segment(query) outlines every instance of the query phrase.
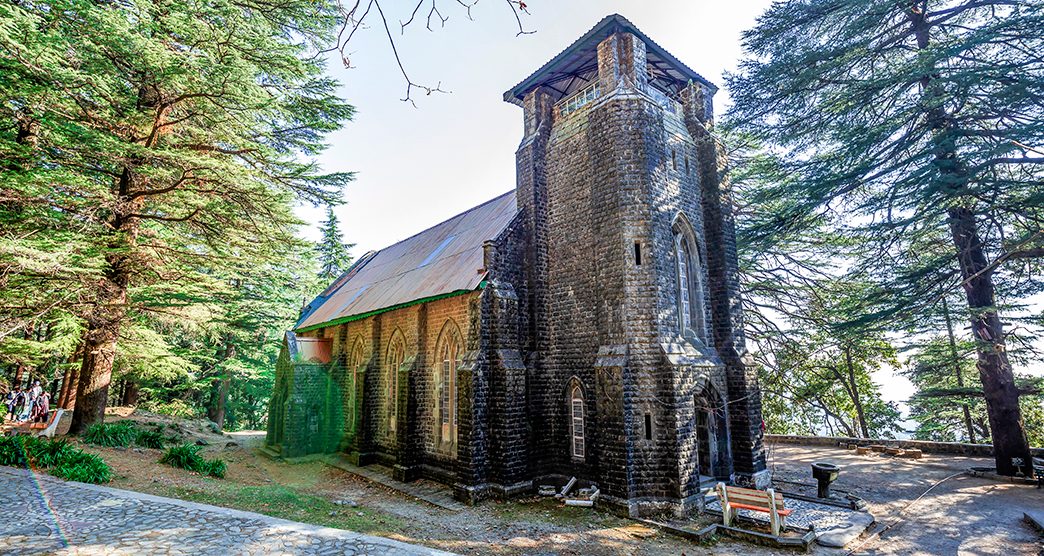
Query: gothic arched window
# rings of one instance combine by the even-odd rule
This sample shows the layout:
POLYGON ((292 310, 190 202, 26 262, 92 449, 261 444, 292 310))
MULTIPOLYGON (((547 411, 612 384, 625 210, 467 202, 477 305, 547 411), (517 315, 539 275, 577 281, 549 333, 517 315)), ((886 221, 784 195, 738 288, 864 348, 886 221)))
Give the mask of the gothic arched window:
POLYGON ((437 446, 440 451, 451 453, 455 451, 457 442, 457 374, 463 352, 463 344, 459 330, 452 321, 446 321, 436 351, 434 382, 436 429, 437 446))
POLYGON ((702 270, 699 263, 698 253, 693 250, 687 237, 682 233, 675 233, 675 250, 678 285, 677 299, 679 320, 679 326, 683 333, 690 330, 701 340, 705 339, 704 332, 703 292, 702 283, 702 270))
POLYGON ((357 340, 349 356, 347 366, 347 370, 351 377, 351 385, 347 394, 348 403, 347 422, 349 430, 354 430, 356 424, 357 406, 359 397, 358 393, 360 389, 359 381, 364 372, 363 353, 363 344, 361 340, 357 340))
POLYGON ((392 335, 392 339, 389 345, 386 360, 386 378, 385 382, 387 411, 386 432, 393 436, 397 429, 398 403, 398 380, 399 370, 405 359, 405 341, 401 333, 397 331, 392 335))
POLYGON ((572 457, 577 458, 585 458, 585 438, 584 401, 582 392, 579 385, 574 385, 571 390, 570 395, 571 435, 571 445, 570 452, 572 457))

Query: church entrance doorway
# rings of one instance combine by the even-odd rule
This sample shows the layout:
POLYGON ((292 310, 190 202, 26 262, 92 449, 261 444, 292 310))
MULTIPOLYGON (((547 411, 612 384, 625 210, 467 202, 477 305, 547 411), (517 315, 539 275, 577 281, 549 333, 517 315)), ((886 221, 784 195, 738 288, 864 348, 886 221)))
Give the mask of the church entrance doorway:
POLYGON ((707 386, 695 399, 695 426, 697 438, 697 458, 698 470, 701 480, 715 478, 727 478, 729 474, 728 463, 728 439, 726 409, 724 402, 713 387, 707 386))

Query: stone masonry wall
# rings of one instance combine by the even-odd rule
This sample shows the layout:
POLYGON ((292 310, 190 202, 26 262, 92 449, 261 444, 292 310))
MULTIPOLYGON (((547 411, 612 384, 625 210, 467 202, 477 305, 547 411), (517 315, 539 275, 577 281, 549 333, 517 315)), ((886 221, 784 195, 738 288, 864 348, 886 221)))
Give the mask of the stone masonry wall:
MULTIPOLYGON (((435 440, 434 388, 435 352, 440 336, 450 327, 455 327, 461 336, 464 352, 477 350, 480 291, 402 308, 344 324, 324 328, 307 334, 333 339, 334 362, 328 371, 330 379, 321 380, 311 372, 307 378, 298 370, 293 380, 295 391, 302 392, 296 406, 305 407, 309 400, 330 396, 338 402, 337 416, 342 420, 343 439, 334 438, 332 445, 347 453, 360 464, 380 461, 395 468, 405 479, 427 474, 450 481, 456 471, 456 453, 438 450, 435 440), (388 369, 388 350, 393 338, 400 335, 405 345, 405 356, 399 369, 388 369), (348 363, 355 349, 362 351, 362 370, 348 368, 348 363), (358 419, 354 435, 343 423, 353 410, 358 419), (398 386, 394 399, 389 399, 389 386, 394 375, 398 386), (393 411, 397 412, 393 429, 390 417, 393 411), (352 407, 353 400, 358 402, 358 407, 352 407)), ((458 370, 458 415, 471 403, 471 395, 460 382, 458 370)))
POLYGON ((713 344, 726 366, 729 407, 728 415, 733 462, 738 482, 762 487, 768 484, 763 438, 760 394, 756 372, 746 359, 747 352, 744 338, 735 232, 730 192, 723 153, 712 133, 713 117, 711 98, 714 92, 704 85, 690 84, 682 94, 685 123, 697 144, 698 166, 701 182, 704 227, 708 243, 717 247, 707 252, 712 322, 713 344))
MULTIPOLYGON (((604 494, 639 513, 639 505, 679 504, 698 493, 694 397, 707 387, 725 394, 725 372, 707 338, 696 338, 679 329, 673 232, 681 221, 701 262, 707 259, 696 145, 677 108, 668 110, 646 93, 645 46, 632 35, 619 32, 598 45, 600 98, 565 115, 549 104, 547 91, 537 88, 524 99, 526 135, 517 153, 519 203, 532 238, 525 262, 530 266, 528 300, 532 318, 528 377, 533 475, 573 475, 598 482, 604 494), (585 397, 586 453, 582 459, 571 456, 568 393, 572 384, 580 384, 585 397), (664 356, 663 344, 691 343, 687 364, 673 364, 664 356)), ((712 295, 705 266, 696 266, 704 297, 712 295)), ((705 322, 713 322, 709 302, 704 304, 705 322)))

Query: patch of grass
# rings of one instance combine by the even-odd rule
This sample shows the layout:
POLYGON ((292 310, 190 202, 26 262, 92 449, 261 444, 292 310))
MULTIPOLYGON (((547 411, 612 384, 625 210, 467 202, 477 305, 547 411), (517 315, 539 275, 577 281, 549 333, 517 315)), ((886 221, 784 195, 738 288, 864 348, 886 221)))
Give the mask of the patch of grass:
POLYGON ((44 439, 26 436, 15 436, 13 437, 0 437, 0 465, 6 465, 24 467, 30 466, 41 469, 45 469, 52 474, 64 479, 90 483, 105 483, 110 481, 112 477, 111 469, 100 457, 85 452, 68 443, 65 439, 44 439))
POLYGON ((34 450, 35 464, 41 467, 51 467, 58 466, 74 458, 80 450, 71 445, 66 439, 56 439, 46 443, 42 443, 34 450))
POLYGON ((179 468, 194 470, 203 459, 198 453, 201 447, 188 444, 182 444, 169 448, 158 462, 163 463, 179 468))
POLYGON ((115 423, 98 423, 90 426, 81 437, 83 441, 89 444, 108 447, 124 448, 134 444, 145 448, 162 449, 169 439, 162 434, 162 429, 150 430, 138 428, 132 421, 122 421, 115 423))
POLYGON ((134 442, 140 432, 132 423, 125 421, 115 423, 97 423, 90 425, 81 437, 83 441, 89 444, 108 447, 128 447, 134 442))
POLYGON ((197 472, 201 474, 220 478, 224 478, 226 470, 226 465, 222 459, 205 460, 199 453, 201 447, 189 444, 182 444, 168 449, 160 459, 159 462, 175 467, 197 472))
POLYGON ((325 498, 282 485, 250 486, 227 482, 210 482, 205 489, 186 487, 171 487, 164 495, 191 501, 229 507, 263 514, 269 516, 365 533, 379 534, 406 533, 405 523, 399 517, 364 507, 350 507, 337 505, 325 498))

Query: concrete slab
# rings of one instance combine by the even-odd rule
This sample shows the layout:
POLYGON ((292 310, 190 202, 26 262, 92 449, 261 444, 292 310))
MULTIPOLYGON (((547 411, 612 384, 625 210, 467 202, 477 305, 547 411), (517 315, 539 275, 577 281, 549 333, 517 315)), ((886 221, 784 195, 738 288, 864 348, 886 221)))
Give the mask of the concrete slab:
POLYGON ((1035 527, 1040 532, 1044 533, 1044 510, 1026 510, 1024 513, 1024 520, 1035 527))
POLYGON ((866 512, 852 512, 847 516, 832 523, 823 528, 816 527, 816 543, 828 547, 841 548, 860 536, 868 528, 874 523, 874 516, 866 512))

